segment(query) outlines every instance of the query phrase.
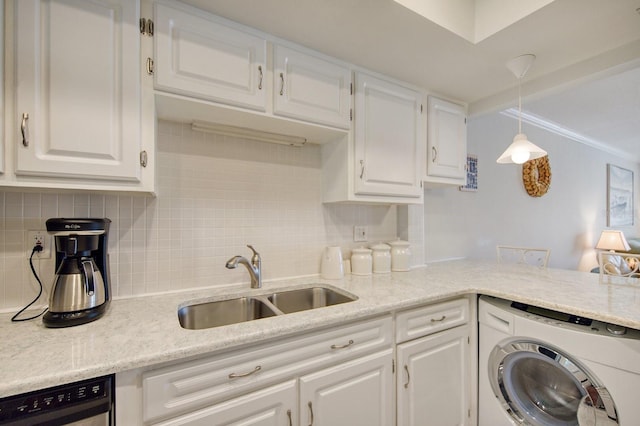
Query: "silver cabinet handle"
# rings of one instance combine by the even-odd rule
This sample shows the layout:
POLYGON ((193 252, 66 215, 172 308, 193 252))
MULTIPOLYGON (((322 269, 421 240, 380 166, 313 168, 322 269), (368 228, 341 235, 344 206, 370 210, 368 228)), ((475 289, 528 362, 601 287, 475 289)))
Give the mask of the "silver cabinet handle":
POLYGON ((361 170, 360 176, 359 176, 361 180, 363 178, 365 166, 364 168, 364 160, 360 160, 361 170))
POLYGON ((292 414, 290 408, 288 411, 287 409, 287 414, 289 422, 289 426, 292 426, 292 414))
POLYGON ((262 90, 263 78, 263 72, 261 64, 259 67, 258 65, 259 76, 259 80, 258 89, 261 90, 262 90))
POLYGON ((27 120, 29 119, 29 114, 27 113, 23 113, 22 115, 21 128, 22 139, 22 143, 24 147, 28 147, 29 145, 29 136, 27 120))
POLYGON ((308 401, 308 406, 310 414, 310 421, 309 426, 313 426, 314 421, 314 417, 312 404, 311 400, 309 403, 308 401))
POLYGON ((256 373, 261 370, 261 366, 259 365, 254 368, 254 370, 244 373, 230 373, 228 376, 229 379, 232 379, 246 377, 256 373))
POLYGON ((279 94, 282 96, 284 91, 284 85, 285 83, 283 73, 281 73, 279 74, 281 82, 281 86, 279 94))
POLYGON ((436 147, 432 147, 432 154, 433 154, 432 158, 432 162, 436 162, 437 157, 438 153, 437 149, 436 147))
POLYGON ((351 346, 355 343, 354 342, 353 340, 349 340, 347 344, 341 345, 331 345, 330 349, 331 348, 333 350, 339 349, 343 349, 351 346))
POLYGON ((410 381, 410 375, 409 370, 407 365, 404 365, 404 368, 406 372, 407 376, 407 380, 405 384, 404 383, 404 388, 408 388, 410 381))
POLYGON ((445 320, 447 316, 443 315, 438 319, 431 318, 430 322, 432 323, 441 322, 445 320))

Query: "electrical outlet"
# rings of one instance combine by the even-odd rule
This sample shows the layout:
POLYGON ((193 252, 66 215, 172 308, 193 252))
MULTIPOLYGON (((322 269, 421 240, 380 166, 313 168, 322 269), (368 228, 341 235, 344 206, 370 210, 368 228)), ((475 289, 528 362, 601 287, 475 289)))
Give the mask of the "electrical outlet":
POLYGON ((365 242, 368 240, 367 233, 367 227, 365 226, 354 226, 354 234, 353 238, 354 242, 365 242))
POLYGON ((34 246, 39 245, 43 246, 43 251, 34 253, 34 258, 40 259, 51 258, 51 239, 47 232, 43 230, 37 230, 33 231, 27 231, 27 243, 26 245, 28 253, 27 255, 30 257, 34 246))

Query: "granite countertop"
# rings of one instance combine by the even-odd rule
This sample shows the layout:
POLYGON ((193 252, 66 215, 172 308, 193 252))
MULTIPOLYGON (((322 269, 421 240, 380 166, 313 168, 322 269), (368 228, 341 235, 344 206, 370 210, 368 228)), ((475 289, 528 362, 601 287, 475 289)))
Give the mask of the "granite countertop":
POLYGON ((0 397, 6 396, 103 375, 201 355, 216 351, 322 327, 335 325, 466 294, 485 294, 518 301, 633 328, 640 329, 640 284, 601 284, 597 274, 553 269, 542 269, 521 265, 500 265, 487 262, 467 261, 455 261, 434 264, 410 271, 364 277, 347 275, 343 280, 323 280, 316 276, 265 283, 262 289, 250 289, 246 285, 114 300, 105 316, 94 323, 62 329, 46 329, 39 320, 22 323, 11 323, 9 314, 0 315, 0 333, 2 337, 0 377, 0 397), (189 302, 232 297, 239 294, 260 294, 279 289, 309 286, 314 283, 322 283, 357 295, 357 301, 329 307, 244 323, 202 330, 184 330, 177 321, 177 308, 189 302))

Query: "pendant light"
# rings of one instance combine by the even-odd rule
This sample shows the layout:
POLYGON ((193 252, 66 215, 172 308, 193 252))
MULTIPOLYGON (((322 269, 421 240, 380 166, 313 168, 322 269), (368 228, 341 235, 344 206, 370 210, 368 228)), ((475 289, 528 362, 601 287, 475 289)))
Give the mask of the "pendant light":
POLYGON ((522 133, 521 116, 521 81, 535 60, 535 55, 531 54, 526 54, 517 57, 509 61, 506 65, 509 70, 515 75, 518 80, 518 133, 514 138, 512 143, 500 157, 496 161, 501 164, 524 164, 526 161, 546 156, 548 153, 528 140, 526 135, 522 133))

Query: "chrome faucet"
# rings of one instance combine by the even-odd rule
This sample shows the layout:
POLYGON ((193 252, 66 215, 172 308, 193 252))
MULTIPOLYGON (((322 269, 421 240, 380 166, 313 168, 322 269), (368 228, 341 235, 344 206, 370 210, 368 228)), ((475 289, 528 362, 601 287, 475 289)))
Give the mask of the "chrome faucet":
POLYGON ((253 253, 250 263, 246 258, 242 256, 235 256, 228 260, 225 266, 229 269, 235 269, 239 263, 245 266, 249 272, 251 279, 251 288, 261 288, 262 284, 261 269, 261 258, 259 254, 250 244, 246 246, 251 249, 253 253))

